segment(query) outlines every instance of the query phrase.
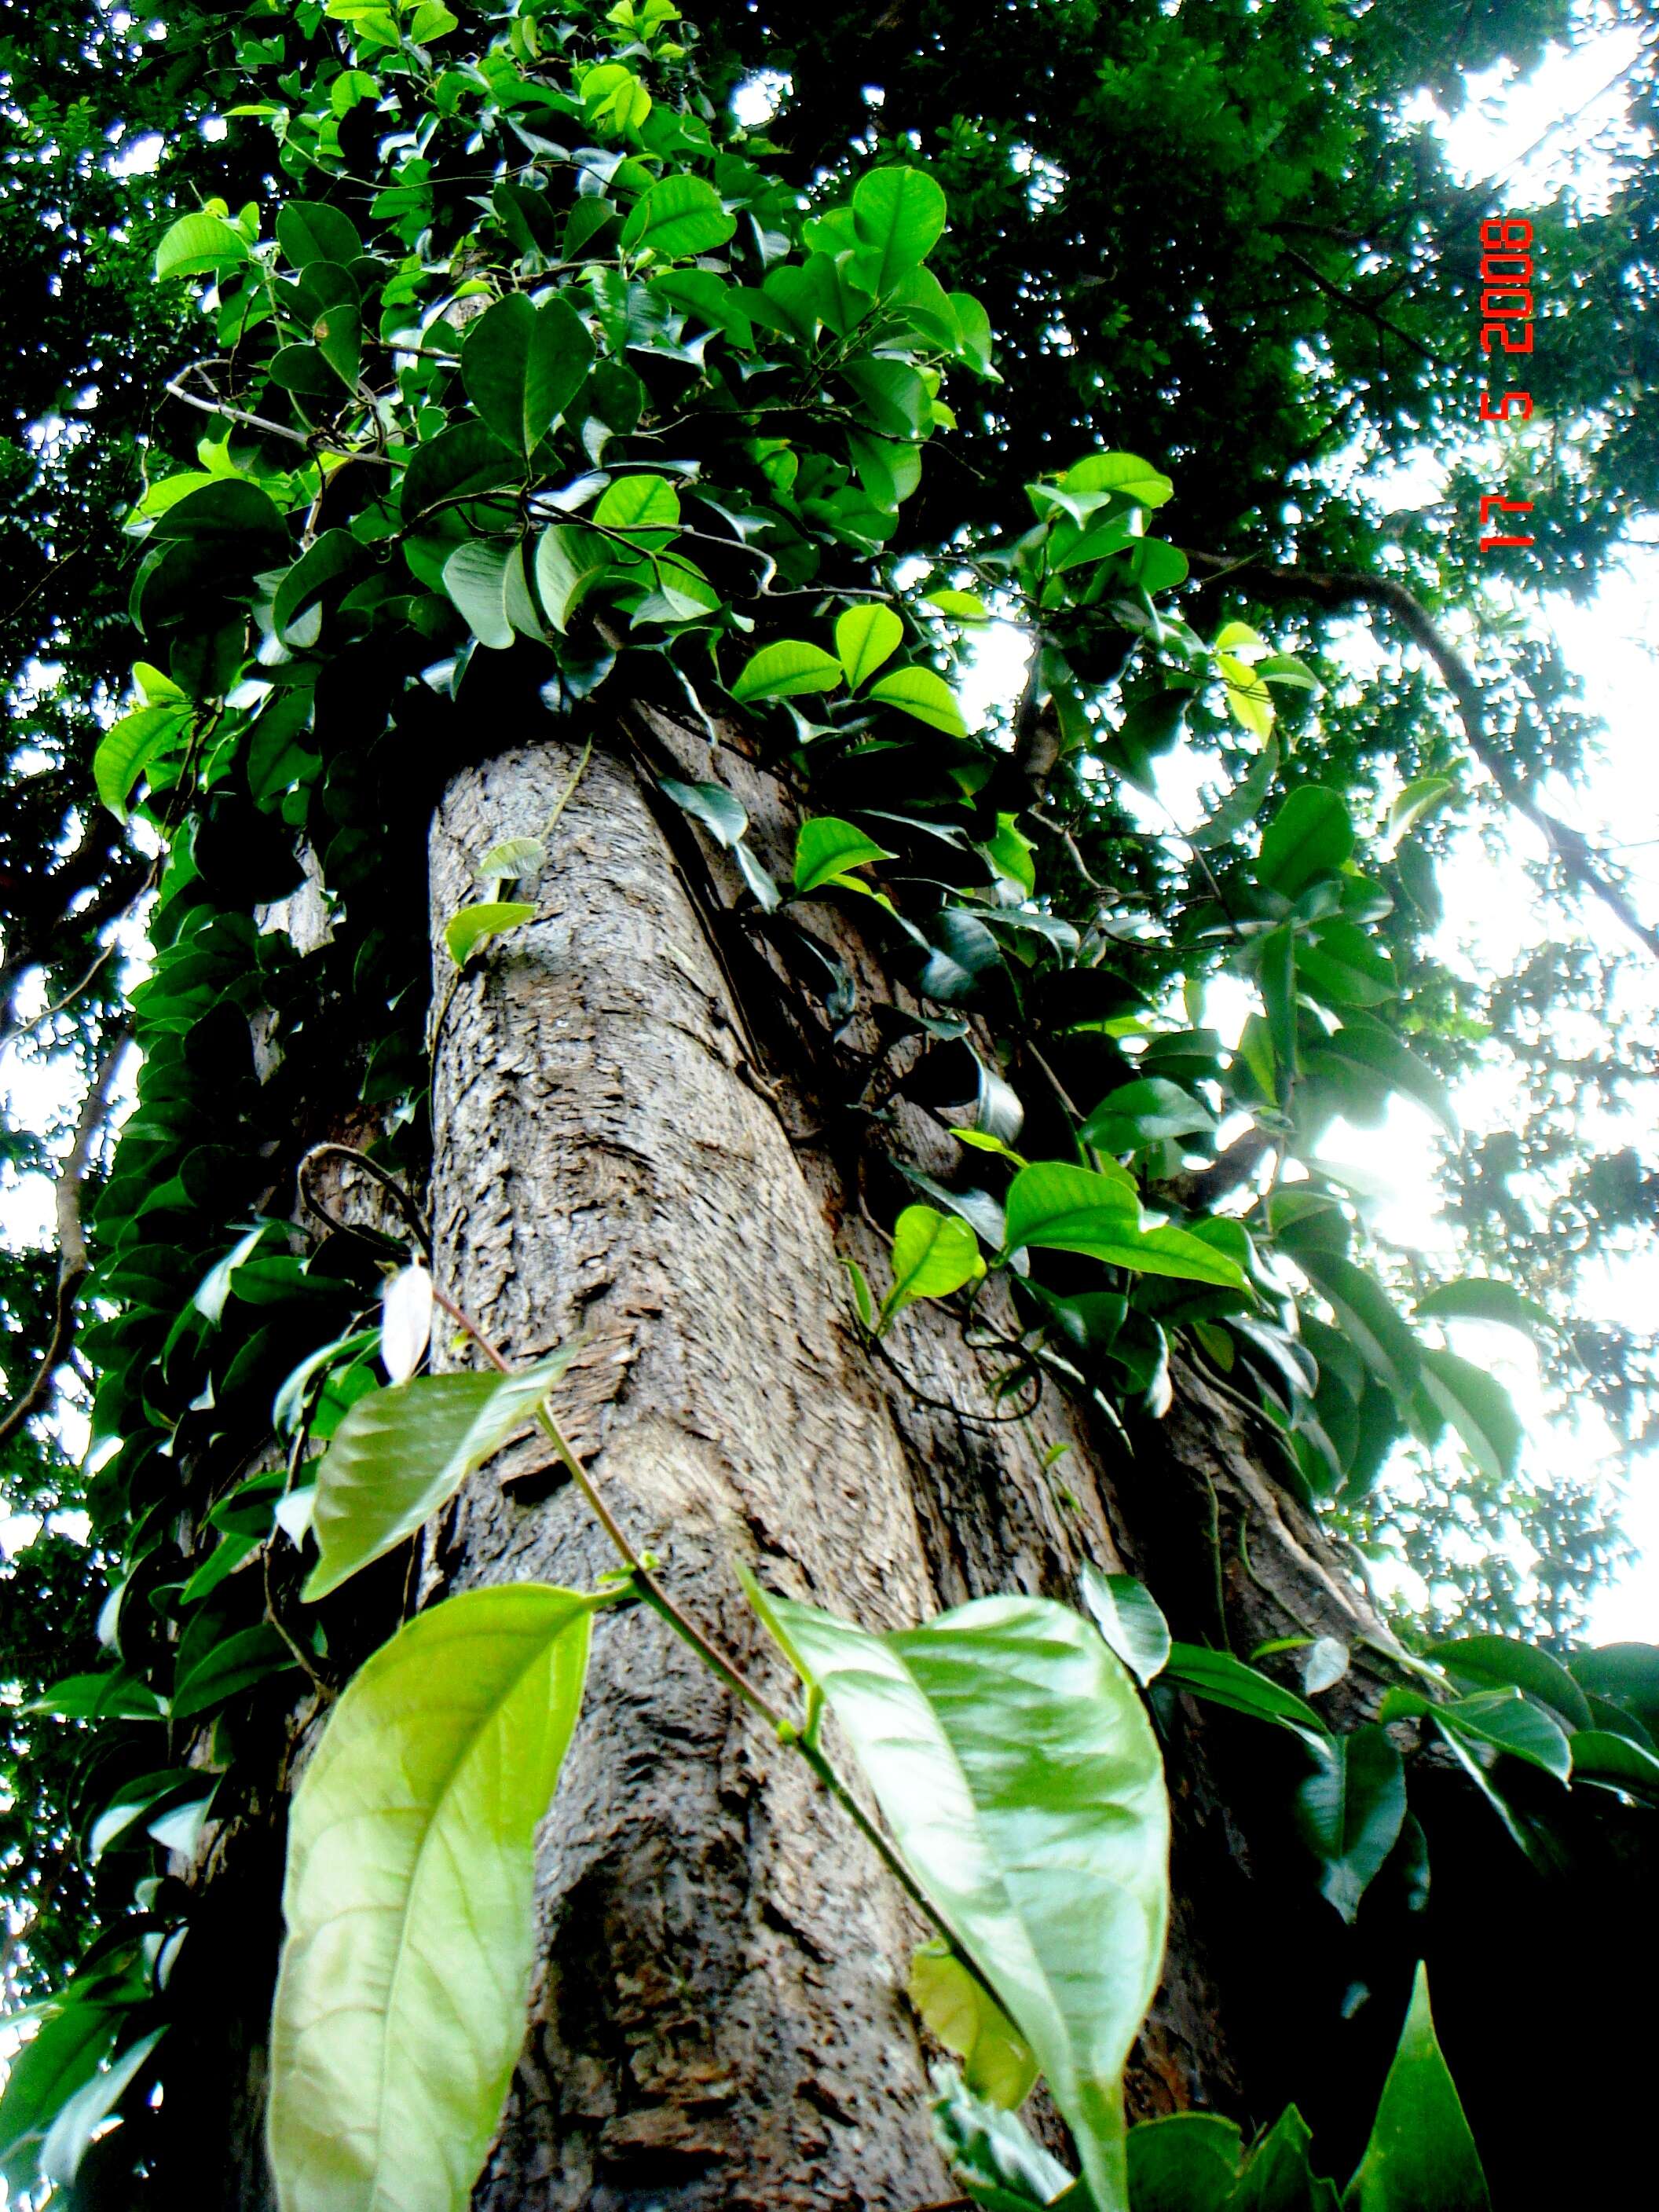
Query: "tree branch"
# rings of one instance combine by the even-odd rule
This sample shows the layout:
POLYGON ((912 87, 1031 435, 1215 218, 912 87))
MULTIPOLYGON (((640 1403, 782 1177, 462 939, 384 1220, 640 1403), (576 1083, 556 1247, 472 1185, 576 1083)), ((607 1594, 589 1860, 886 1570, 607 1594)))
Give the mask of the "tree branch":
POLYGON ((1454 700, 1470 750, 1495 781, 1506 802, 1539 830, 1574 888, 1597 899, 1653 957, 1659 960, 1659 931, 1642 920, 1622 887, 1605 873, 1587 838, 1539 803, 1513 764, 1494 743, 1488 726, 1480 684, 1468 662, 1413 592, 1396 580, 1355 570, 1322 570, 1274 564, 1253 557, 1240 562, 1199 551, 1188 551, 1191 564, 1218 580, 1224 574, 1268 599, 1306 600, 1328 610, 1362 604, 1379 607, 1393 615, 1411 638, 1432 659, 1454 700))
POLYGON ((58 1180, 55 1201, 59 1253, 59 1265, 52 1331, 40 1362, 28 1386, 0 1418, 0 1445, 3 1445, 46 1400, 53 1375, 67 1357, 75 1338, 76 1296, 90 1268, 81 1214, 81 1194, 94 1139, 107 1112, 113 1079, 131 1037, 131 1023, 121 1022, 82 1104, 71 1146, 58 1180))

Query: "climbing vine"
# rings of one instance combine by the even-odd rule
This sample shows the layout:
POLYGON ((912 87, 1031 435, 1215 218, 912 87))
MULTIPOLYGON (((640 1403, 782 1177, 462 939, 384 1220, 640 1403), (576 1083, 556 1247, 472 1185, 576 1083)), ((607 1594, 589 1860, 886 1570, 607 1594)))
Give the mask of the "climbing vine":
MULTIPOLYGON (((752 963, 813 1043, 838 1141, 855 1145, 889 1251, 885 1279, 846 1255, 848 1327, 901 1374, 906 1309, 939 1300, 997 1368, 988 1419, 1019 1419, 1047 1390, 1081 1393, 1110 1421, 1162 1417, 1182 1361, 1249 1413, 1279 1480, 1310 1514, 1352 1512, 1404 1437, 1512 1473, 1521 1427, 1503 1389, 1443 1340, 1456 1316, 1541 1325, 1519 1290, 1489 1277, 1437 1284, 1401 1312, 1318 1139, 1402 1091, 1454 1121, 1407 991, 1373 853, 1405 844, 1456 787, 1450 757, 1409 783, 1381 823, 1300 769, 1296 732, 1319 708, 1319 673, 1241 618, 1204 635, 1181 611, 1188 559, 1156 529, 1171 479, 1133 453, 1068 453, 1026 487, 1027 507, 937 546, 917 522, 962 404, 1016 409, 983 308, 929 272, 950 210, 926 168, 889 160, 809 200, 702 93, 694 36, 669 0, 517 7, 481 27, 435 0, 269 4, 240 21, 234 128, 269 131, 284 183, 271 205, 206 203, 159 238, 155 278, 194 297, 200 346, 167 386, 196 449, 161 453, 127 520, 140 661, 94 763, 99 797, 153 855, 150 975, 132 997, 137 1097, 95 1210, 90 1325, 96 1538, 120 1563, 100 1624, 103 1659, 62 1680, 37 1708, 85 1737, 75 1819, 102 1924, 15 2063, 0 2111, 0 2166, 15 2189, 143 2167, 192 1894, 155 1856, 188 1865, 216 1828, 251 1818, 298 1700, 317 1738, 293 1802, 270 2106, 270 2152, 284 2206, 462 2205, 489 2146, 522 2033, 532 1841, 578 1716, 591 1624, 608 1607, 648 1604, 792 1747, 865 1830, 934 1929, 911 1982, 917 2012, 963 2069, 939 2074, 939 2135, 973 2202, 1115 2211, 1335 2202, 1293 2110, 1255 2144, 1213 2115, 1125 2127, 1118 2079, 1158 1981, 1168 1900, 1160 1742, 1195 1697, 1299 1739, 1306 1772, 1285 1814, 1330 1905, 1352 1923, 1375 1883, 1420 1899, 1428 1869, 1412 1786, 1436 1746, 1457 1761, 1519 1849, 1544 1854, 1569 1785, 1621 1806, 1659 1796, 1659 1656, 1642 1647, 1567 1660, 1497 1635, 1356 1652, 1312 1632, 1248 1654, 1176 1640, 1139 1582, 1090 1572, 1076 1602, 991 1598, 884 1638, 750 1584, 802 1694, 783 1711, 679 1607, 668 1564, 641 1557, 558 1427, 549 1395, 574 1346, 530 1362, 489 1341, 434 1279, 423 1212, 432 1056, 453 1005, 536 931, 559 821, 475 854, 477 895, 442 917, 441 976, 429 988, 424 830, 446 780, 507 714, 592 749, 624 747, 689 863, 726 885, 752 963), (591 1592, 518 1583, 415 1607, 410 1547, 467 1479, 533 1420, 615 1544, 616 1574, 591 1592), (1149 911, 1122 796, 1188 728, 1215 741, 1233 784, 1201 830, 1174 912, 1149 911), (1022 633, 1028 673, 1008 717, 970 727, 959 678, 993 623, 1022 633), (793 793, 793 843, 773 852, 719 765, 723 748, 764 763, 793 793), (1040 2075, 1077 2148, 1076 2179, 1014 2117, 1040 2075), (925 1170, 893 1134, 901 1099, 950 1134, 955 1172, 925 1170), (1389 1686, 1342 1726, 1317 1705, 1361 1661, 1389 1686), (696 780, 653 738, 653 714, 708 742, 696 780), (1247 988, 1253 1009, 1234 1042, 1206 1015, 1222 978, 1247 988), (832 1712, 885 1826, 823 1748, 832 1712), (883 994, 848 963, 828 915, 855 931, 883 994), (415 1792, 416 1844, 381 1849, 415 1792)), ((1344 2201, 1365 2211, 1484 2203, 1484 2185, 1419 1984, 1369 2148, 1344 2201)))

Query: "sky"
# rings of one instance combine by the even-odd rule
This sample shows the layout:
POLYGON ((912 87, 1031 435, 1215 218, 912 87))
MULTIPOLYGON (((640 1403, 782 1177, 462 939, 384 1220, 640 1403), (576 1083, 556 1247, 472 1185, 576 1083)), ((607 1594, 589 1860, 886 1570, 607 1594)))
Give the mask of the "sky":
MULTIPOLYGON (((1587 606, 1552 600, 1546 610, 1607 731, 1602 759, 1577 788, 1547 794, 1555 811, 1588 832, 1618 837, 1634 876, 1638 905, 1659 918, 1659 748, 1654 744, 1659 629, 1659 550, 1635 546, 1587 606)), ((1509 173, 1517 209, 1567 185, 1592 204, 1607 169, 1596 137, 1624 112, 1616 79, 1635 52, 1635 32, 1618 30, 1550 61, 1522 82, 1496 71, 1473 82, 1470 106, 1449 120, 1425 99, 1416 111, 1443 135, 1454 162, 1470 178, 1509 173)), ((1453 966, 1499 973, 1548 933, 1527 870, 1541 855, 1536 833, 1512 818, 1504 850, 1495 857, 1471 834, 1446 876, 1447 918, 1435 950, 1453 966)), ((1327 1141, 1326 1157, 1380 1186, 1373 1218, 1382 1234, 1431 1252, 1451 1247, 1432 1176, 1436 1128, 1419 1107, 1397 1099, 1382 1133, 1336 1130, 1327 1141)), ((1624 1523, 1640 1556, 1595 1602, 1591 1641, 1659 1640, 1659 1465, 1632 1468, 1624 1487, 1624 1523)), ((1535 1449, 1593 1464, 1605 1456, 1606 1438, 1554 1425, 1545 1437, 1536 1369, 1525 1340, 1505 1328, 1459 1322, 1455 1348, 1502 1376, 1539 1435, 1535 1449)), ((40 1127, 62 1116, 68 1091, 63 1071, 0 1054, 0 1085, 17 1120, 40 1127)), ((1659 1257, 1611 1263, 1591 1290, 1594 1311, 1643 1316, 1659 1301, 1659 1257)), ((992 631, 963 688, 969 712, 1018 690, 1022 646, 1012 631, 992 631)), ((15 1243, 49 1239, 52 1195, 46 1177, 28 1176, 0 1188, 0 1236, 15 1243)), ((1161 808, 1147 814, 1147 828, 1192 826, 1207 810, 1200 794, 1200 764, 1177 752, 1160 775, 1161 808)), ((1391 506, 1429 505, 1441 496, 1442 477, 1431 453, 1380 488, 1391 506)), ((1468 1126, 1501 1124, 1505 1110, 1501 1085, 1468 1087, 1458 1102, 1468 1126)), ((1628 961, 1626 989, 1659 1026, 1659 970, 1639 955, 1628 961)), ((34 1523, 0 1518, 0 1551, 29 1540, 34 1523)), ((1617 925, 1595 913, 1584 921, 1612 948, 1620 942, 1617 925)), ((1240 984, 1232 1020, 1239 1026, 1251 1000, 1240 984)), ((1227 1021, 1227 1005, 1212 1000, 1211 1018, 1227 1021)), ((143 166, 144 149, 124 155, 127 166, 143 166)), ((757 120, 767 91, 757 83, 757 120)), ((1354 653, 1366 649, 1357 628, 1354 653)))

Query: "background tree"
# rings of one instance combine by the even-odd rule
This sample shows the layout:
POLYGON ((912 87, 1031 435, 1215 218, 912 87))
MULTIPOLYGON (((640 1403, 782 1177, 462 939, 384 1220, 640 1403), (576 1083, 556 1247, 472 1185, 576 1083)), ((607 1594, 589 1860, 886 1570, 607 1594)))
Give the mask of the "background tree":
MULTIPOLYGON (((90 1634, 88 1569, 107 1559, 113 1668, 88 1666, 18 1723, 13 1759, 55 1747, 19 1805, 20 1968, 58 1987, 94 1865, 103 1931, 7 2099, 13 2171, 255 2202, 282 1806, 296 1760, 353 1664, 440 1591, 587 1583, 611 1563, 566 1462, 533 1444, 365 1544, 382 1563, 303 1595, 294 1498, 380 1367, 380 1263, 429 1239, 438 1284, 520 1360, 575 1346, 552 1401, 623 1527, 664 1555, 672 1598, 777 1697, 733 1555, 869 1629, 991 1590, 1073 1594, 1084 1562, 1141 1576, 1188 1640, 1156 1692, 1176 1804, 1175 1938, 1130 2083, 1134 2112, 1301 2102, 1352 2165, 1425 1942, 1489 2166, 1536 2186, 1537 2146, 1504 2147, 1504 2106, 1528 2080, 1481 1896, 1556 1933, 1556 2002, 1583 2002, 1604 1936, 1645 1941, 1634 1854, 1645 1833, 1582 1786, 1562 1812, 1555 1776, 1571 1733, 1579 1773, 1644 1790, 1650 1660, 1560 1671, 1463 1646, 1420 1731, 1407 1815, 1399 1745, 1375 1728, 1405 1662, 1333 1548, 1399 1441, 1468 1457, 1456 1510, 1500 1527, 1516 1510, 1518 1434, 1501 1395, 1390 1303, 1336 1185, 1310 1160, 1337 1109, 1370 1115, 1468 1064, 1475 1012, 1425 952, 1433 828, 1349 865, 1361 827, 1401 787, 1452 811, 1476 767, 1534 810, 1584 738, 1571 705, 1497 727, 1460 661, 1443 611, 1473 589, 1443 519, 1387 533, 1316 465, 1359 423, 1379 458, 1404 449, 1451 386, 1462 301, 1453 226, 1478 212, 1391 103, 1426 77, 1419 47, 1374 12, 1328 48, 1324 18, 1012 10, 985 40, 895 14, 850 75, 841 25, 787 53, 798 90, 773 127, 787 145, 727 137, 662 9, 510 19, 482 60, 478 34, 435 8, 190 18, 121 118, 161 123, 167 164, 112 176, 90 115, 19 95, 10 216, 45 204, 75 270, 66 334, 21 388, 36 465, 14 489, 48 562, 25 580, 15 974, 61 1011, 41 1043, 106 1064, 120 1003, 110 919, 147 884, 155 975, 136 994, 139 1103, 99 1203, 91 1323, 94 1550, 34 1547, 43 1636, 12 1663, 40 1687, 90 1634), (1314 705, 1308 668, 1274 653, 1206 579, 1326 617, 1378 600, 1435 665, 1314 705), (988 600, 1036 638, 1004 738, 969 737, 945 679, 988 600), (1218 811, 1198 845, 1146 837, 1120 801, 1184 727, 1214 752, 1218 811), (171 319, 145 273, 161 225, 147 212, 191 173, 223 196, 161 236, 158 273, 209 287, 210 325, 171 319), (124 479, 143 638, 131 709, 108 732, 131 634, 111 611, 111 525, 124 479), (1301 1729, 1371 1777, 1334 1830, 1307 1788, 1301 1729), (73 400, 173 329, 173 408, 158 434, 155 386, 73 400), (1522 1675, 1532 1732, 1495 1765, 1479 1698, 1522 1675), (1230 1053, 1202 1018, 1224 963, 1261 1012, 1230 1053), (1294 1639, 1319 1710, 1227 1663, 1294 1639), (884 137, 842 157, 880 59, 884 137), (1290 250, 1288 210, 1343 209, 1342 230, 1290 250), (180 134, 180 110, 252 112, 222 141, 180 134), (1384 298, 1375 234, 1416 272, 1384 298)), ((599 1622, 544 1864, 534 2031, 482 2201, 899 2203, 943 2186, 898 1995, 914 1931, 842 1808, 714 1695, 652 1602, 599 1622)), ((1572 1147, 1547 1050, 1518 1206, 1464 1200, 1489 1264, 1538 1245, 1530 1207, 1558 1177, 1599 1226, 1645 1218, 1643 1175, 1572 1147)), ((73 1495, 52 1431, 15 1421, 17 1496, 50 1509, 73 1495)), ((1636 1434, 1645 1349, 1564 1338, 1636 1434)), ((37 1262, 19 1268, 8 1310, 49 1376, 68 1352, 37 1262)), ((1564 1630, 1603 1537, 1564 1545, 1541 1626, 1564 1630)), ((98 92, 126 32, 70 24, 61 40, 98 92)), ((1607 467, 1639 489, 1639 443, 1605 377, 1607 467)), ((759 54, 753 21, 717 26, 716 92, 759 54)), ((1584 574, 1611 534, 1593 486, 1564 557, 1584 574)), ((1606 864, 1564 841, 1565 881, 1620 896, 1606 864)), ((1560 19, 1531 11, 1493 35, 1524 59, 1560 19)))

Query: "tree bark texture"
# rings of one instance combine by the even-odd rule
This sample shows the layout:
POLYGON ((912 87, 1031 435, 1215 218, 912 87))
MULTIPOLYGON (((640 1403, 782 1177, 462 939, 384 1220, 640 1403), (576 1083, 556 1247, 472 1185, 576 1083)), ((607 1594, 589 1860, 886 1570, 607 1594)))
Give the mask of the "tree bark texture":
MULTIPOLYGON (((433 1215, 437 1278, 516 1358, 581 1340, 558 1397, 568 1435, 632 1540, 659 1555, 677 1601, 779 1696, 788 1686, 736 1585, 738 1559, 769 1584, 878 1629, 908 1625, 969 1597, 1009 1589, 1072 1598, 1082 1561, 1147 1573, 1183 1632, 1247 1638, 1309 1629, 1388 1641, 1311 1525, 1255 1463, 1246 1411, 1184 1373, 1171 1417, 1130 1436, 1049 1383, 1027 1418, 991 1395, 998 1354, 968 1348, 958 1320, 938 1306, 911 1309, 873 1359, 851 1318, 839 1255, 885 1279, 857 1137, 833 1112, 832 1069, 883 1049, 872 1009, 893 997, 850 916, 816 902, 810 926, 860 983, 860 1011, 836 1038, 802 1002, 773 939, 741 921, 736 869, 659 797, 646 769, 723 779, 745 803, 761 856, 787 878, 794 818, 785 787, 741 751, 641 706, 611 745, 602 733, 553 828, 533 921, 467 969, 451 996, 441 926, 475 891, 477 860, 503 837, 541 836, 580 762, 562 740, 507 750, 454 778, 433 825, 430 890, 438 963, 433 1215)), ((540 1848, 541 1954, 526 2047, 499 2142, 476 2196, 480 2212, 698 2212, 903 2211, 951 2197, 926 2117, 926 2052, 901 1992, 921 1929, 843 1812, 644 1608, 600 1617, 586 1710, 540 1848)), ((1170 1771, 1176 1825, 1174 1927, 1167 1971, 1128 2085, 1133 2115, 1212 2103, 1243 2115, 1270 2086, 1251 2055, 1276 2024, 1227 1988, 1230 1911, 1248 1909, 1249 1855, 1191 1712, 1170 1771)), ((586 1584, 615 1563, 580 1498, 536 1443, 514 1448, 469 1484, 426 1549, 421 1595, 528 1577, 586 1584)), ((889 1136, 924 1171, 954 1176, 958 1152, 939 1120, 892 1094, 889 1136)))

